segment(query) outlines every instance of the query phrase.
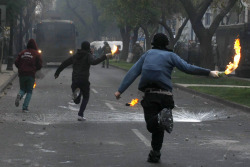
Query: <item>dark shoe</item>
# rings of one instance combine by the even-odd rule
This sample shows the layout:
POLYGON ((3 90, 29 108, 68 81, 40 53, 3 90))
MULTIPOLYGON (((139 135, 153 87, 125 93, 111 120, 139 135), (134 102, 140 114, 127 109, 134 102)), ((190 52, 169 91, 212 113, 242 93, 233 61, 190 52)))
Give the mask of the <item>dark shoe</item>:
POLYGON ((158 115, 158 122, 161 127, 169 133, 171 133, 173 129, 173 121, 172 110, 170 109, 164 108, 158 115))
POLYGON ((76 120, 81 121, 85 121, 87 119, 83 116, 78 116, 78 119, 76 120))
POLYGON ((148 157, 147 161, 151 163, 159 163, 161 155, 160 151, 155 151, 151 150, 148 156, 148 157))
POLYGON ((15 106, 18 107, 19 105, 19 103, 21 99, 21 95, 19 94, 18 93, 15 101, 15 106))

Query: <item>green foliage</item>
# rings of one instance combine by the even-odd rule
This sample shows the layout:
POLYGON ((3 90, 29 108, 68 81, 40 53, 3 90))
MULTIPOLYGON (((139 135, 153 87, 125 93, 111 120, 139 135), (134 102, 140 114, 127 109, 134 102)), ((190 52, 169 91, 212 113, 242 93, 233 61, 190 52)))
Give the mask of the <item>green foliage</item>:
POLYGON ((101 8, 105 17, 111 19, 115 20, 117 22, 118 26, 122 27, 126 25, 130 25, 131 27, 135 27, 139 25, 141 23, 147 22, 150 20, 155 20, 159 15, 159 11, 153 6, 154 2, 153 0, 135 0, 137 1, 131 0, 96 0, 96 4, 97 3, 99 8, 101 8))
POLYGON ((164 12, 168 19, 171 19, 173 15, 179 13, 183 15, 185 15, 185 10, 183 8, 181 3, 177 0, 160 0, 156 2, 155 1, 157 8, 158 8, 162 10, 162 12, 164 12))
POLYGON ((240 104, 245 105, 250 107, 249 98, 250 100, 250 89, 248 88, 229 88, 211 87, 188 87, 196 91, 198 91, 207 94, 213 95, 226 100, 234 102, 240 104))
POLYGON ((128 63, 125 61, 118 61, 118 62, 115 60, 110 60, 110 65, 112 65, 121 69, 128 70, 133 66, 133 63, 128 63))

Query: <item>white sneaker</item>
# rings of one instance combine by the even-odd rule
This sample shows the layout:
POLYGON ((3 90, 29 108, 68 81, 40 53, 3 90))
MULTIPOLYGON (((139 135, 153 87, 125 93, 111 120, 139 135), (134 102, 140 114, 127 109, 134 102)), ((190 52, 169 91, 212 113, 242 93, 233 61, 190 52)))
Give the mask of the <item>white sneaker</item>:
POLYGON ((85 121, 87 119, 83 116, 84 117, 78 116, 78 119, 76 120, 81 121, 85 121))
POLYGON ((29 113, 29 110, 27 109, 23 109, 22 112, 27 113, 29 113))

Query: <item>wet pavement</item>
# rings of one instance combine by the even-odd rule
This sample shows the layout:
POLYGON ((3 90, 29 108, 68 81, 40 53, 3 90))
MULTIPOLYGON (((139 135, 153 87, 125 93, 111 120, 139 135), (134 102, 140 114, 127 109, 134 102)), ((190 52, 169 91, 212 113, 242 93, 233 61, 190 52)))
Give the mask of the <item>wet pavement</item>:
MULTIPOLYGON (((75 105, 71 100, 71 88, 70 90, 72 68, 68 68, 63 71, 57 80, 53 78, 55 67, 49 67, 42 70, 45 77, 37 80, 37 86, 34 90, 30 106, 30 113, 21 113, 21 106, 17 108, 14 105, 14 101, 19 88, 17 77, 10 86, 0 100, 0 133, 1 137, 0 144, 0 166, 75 166, 102 166, 106 167, 115 166, 122 166, 126 167, 131 166, 154 166, 146 162, 147 155, 150 149, 150 135, 146 129, 144 121, 143 110, 139 104, 134 107, 129 107, 125 105, 134 98, 142 99, 143 94, 137 90, 137 86, 138 80, 123 94, 121 99, 117 101, 113 95, 126 72, 114 68, 102 69, 99 65, 91 68, 91 89, 90 100, 85 113, 87 121, 83 122, 76 121, 79 105, 75 105)), ((162 158, 161 163, 156 166, 190 167, 213 167, 217 166, 224 167, 247 167, 250 163, 250 144, 249 140, 250 134, 250 114, 239 109, 229 107, 225 105, 175 88, 173 92, 176 106, 173 111, 174 117, 174 130, 170 135, 166 133, 162 150, 162 158)))

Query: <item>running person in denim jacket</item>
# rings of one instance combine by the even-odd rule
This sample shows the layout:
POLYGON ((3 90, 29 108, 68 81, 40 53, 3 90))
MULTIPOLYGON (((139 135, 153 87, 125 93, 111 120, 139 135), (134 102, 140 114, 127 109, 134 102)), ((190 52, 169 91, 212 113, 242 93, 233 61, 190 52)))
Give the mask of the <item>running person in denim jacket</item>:
POLYGON ((186 73, 196 75, 201 75, 214 77, 218 77, 218 71, 213 71, 193 65, 189 64, 177 55, 167 48, 169 41, 166 35, 159 33, 154 36, 152 44, 153 48, 144 53, 141 57, 133 66, 128 72, 124 78, 118 90, 115 94, 116 98, 119 99, 121 94, 128 88, 139 75, 141 75, 141 78, 138 87, 139 90, 145 93, 145 94, 141 103, 144 111, 144 115, 148 131, 152 134, 152 139, 151 143, 152 149, 148 156, 148 162, 157 163, 159 162, 161 156, 160 149, 161 151, 164 135, 164 129, 169 133, 171 133, 173 126, 172 110, 174 107, 174 103, 172 91, 171 74, 174 67, 176 67, 180 70, 186 73))

